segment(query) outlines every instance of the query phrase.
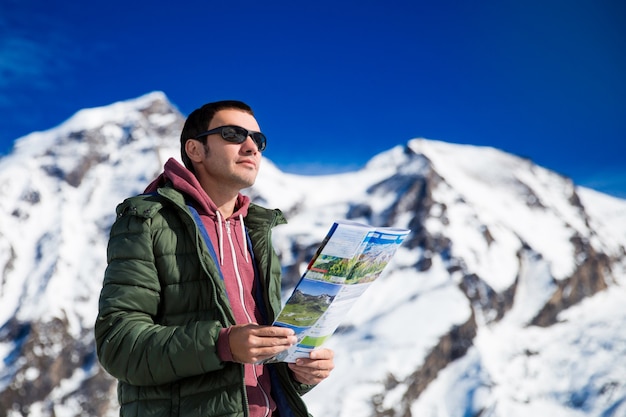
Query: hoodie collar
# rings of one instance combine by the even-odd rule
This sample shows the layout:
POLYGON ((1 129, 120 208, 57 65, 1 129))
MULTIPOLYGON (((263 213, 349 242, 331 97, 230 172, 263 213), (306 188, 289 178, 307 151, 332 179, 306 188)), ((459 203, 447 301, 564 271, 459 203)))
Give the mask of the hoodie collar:
MULTIPOLYGON (((160 187, 164 186, 168 181, 171 182, 174 188, 183 193, 192 205, 196 206, 200 214, 206 215, 216 220, 218 215, 218 211, 217 207, 202 187, 194 174, 172 157, 164 164, 164 171, 146 187, 145 193, 155 192, 160 187)), ((229 218, 241 218, 247 216, 250 201, 249 197, 239 193, 235 205, 235 209, 233 213, 229 218)))

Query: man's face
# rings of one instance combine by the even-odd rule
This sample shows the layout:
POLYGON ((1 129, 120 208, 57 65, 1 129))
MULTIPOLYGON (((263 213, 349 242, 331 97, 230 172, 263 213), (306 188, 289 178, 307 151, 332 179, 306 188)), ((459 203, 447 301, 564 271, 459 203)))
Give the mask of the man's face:
MULTIPOLYGON (((206 136, 206 146, 208 150, 205 154, 201 166, 196 168, 200 181, 206 180, 212 187, 216 186, 221 189, 226 188, 238 191, 254 184, 261 162, 261 153, 251 137, 247 137, 246 141, 240 144, 232 143, 224 140, 219 133, 206 136)), ((260 127, 253 116, 241 110, 229 109, 216 112, 207 130, 227 125, 233 125, 242 127, 250 131, 260 131, 260 127)))

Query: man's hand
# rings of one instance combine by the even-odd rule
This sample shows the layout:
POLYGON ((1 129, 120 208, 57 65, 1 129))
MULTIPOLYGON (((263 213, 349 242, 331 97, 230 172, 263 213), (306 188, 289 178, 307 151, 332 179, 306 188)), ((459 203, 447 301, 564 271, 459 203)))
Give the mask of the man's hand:
POLYGON ((309 358, 300 358, 296 360, 296 363, 290 363, 289 367, 292 371, 296 380, 302 383, 310 385, 316 385, 329 376, 331 371, 334 369, 334 363, 333 359, 334 355, 333 351, 329 349, 318 349, 311 352, 309 358))
POLYGON ((230 328, 229 335, 229 343, 231 352, 234 360, 241 363, 255 363, 270 358, 297 343, 297 337, 292 329, 273 326, 263 326, 256 324, 247 324, 243 325, 235 325, 230 328))

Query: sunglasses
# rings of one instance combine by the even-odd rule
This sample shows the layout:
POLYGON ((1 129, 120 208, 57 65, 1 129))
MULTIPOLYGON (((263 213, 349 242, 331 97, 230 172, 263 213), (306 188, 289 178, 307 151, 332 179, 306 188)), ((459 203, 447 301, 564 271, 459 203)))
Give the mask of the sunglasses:
POLYGON ((239 126, 229 125, 218 127, 202 133, 194 137, 194 139, 198 139, 208 135, 220 133, 222 138, 228 142, 232 143, 241 144, 247 140, 248 136, 252 137, 260 152, 264 151, 266 147, 266 136, 260 132, 249 131, 239 126))

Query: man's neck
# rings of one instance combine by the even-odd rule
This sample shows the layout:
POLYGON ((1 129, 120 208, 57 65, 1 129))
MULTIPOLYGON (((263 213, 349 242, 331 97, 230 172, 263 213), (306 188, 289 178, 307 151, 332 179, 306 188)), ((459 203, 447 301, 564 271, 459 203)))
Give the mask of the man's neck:
POLYGON ((202 171, 197 177, 202 188, 216 206, 221 215, 225 218, 229 218, 234 212, 240 189, 235 186, 231 183, 226 182, 222 180, 218 180, 207 175, 202 175, 202 171))
POLYGON ((220 213, 224 218, 229 218, 234 213, 239 192, 235 193, 232 191, 228 192, 224 192, 224 190, 219 190, 213 189, 209 187, 203 186, 204 190, 213 202, 220 213))
POLYGON ((235 209, 235 204, 237 199, 236 198, 234 199, 229 201, 223 204, 220 204, 216 203, 217 209, 220 213, 225 219, 229 218, 234 213, 235 209))

